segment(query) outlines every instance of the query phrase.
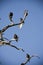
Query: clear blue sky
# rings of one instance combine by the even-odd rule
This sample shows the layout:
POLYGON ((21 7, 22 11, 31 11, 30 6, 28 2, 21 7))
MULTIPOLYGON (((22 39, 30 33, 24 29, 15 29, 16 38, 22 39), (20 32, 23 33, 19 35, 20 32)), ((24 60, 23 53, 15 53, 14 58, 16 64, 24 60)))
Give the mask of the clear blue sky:
MULTIPOLYGON (((13 36, 15 33, 19 36, 19 40, 17 44, 17 42, 13 42, 11 43, 17 46, 17 47, 21 47, 22 48, 28 53, 31 55, 35 54, 40 56, 40 59, 34 58, 32 58, 30 63, 27 63, 27 65, 43 65, 43 4, 42 0, 34 0, 36 1, 32 0, 34 1, 30 0, 0 0, 0 18, 1 16, 2 20, 0 20, 0 29, 1 29, 5 26, 11 23, 10 22, 10 21, 8 16, 10 11, 11 13, 11 10, 14 14, 13 19, 15 23, 18 23, 21 16, 22 17, 23 17, 24 11, 26 8, 28 10, 29 14, 26 19, 25 22, 24 27, 23 25, 22 29, 19 29, 18 26, 10 28, 6 31, 4 32, 4 36, 8 38, 9 39, 13 38, 13 36)), ((25 54, 23 52, 16 50, 16 49, 9 46, 2 46, 4 47, 0 47, 0 61, 3 63, 1 64, 0 65, 20 65, 24 60, 25 62, 25 54)))

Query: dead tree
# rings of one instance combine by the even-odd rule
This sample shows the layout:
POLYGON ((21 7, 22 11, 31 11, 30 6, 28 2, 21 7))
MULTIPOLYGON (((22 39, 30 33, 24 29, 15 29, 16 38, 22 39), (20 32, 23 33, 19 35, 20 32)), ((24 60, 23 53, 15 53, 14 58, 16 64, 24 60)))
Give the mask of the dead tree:
MULTIPOLYGON (((9 15, 10 24, 6 26, 1 30, 0 31, 0 46, 9 45, 9 46, 17 49, 17 50, 21 50, 21 51, 25 52, 25 50, 21 48, 19 48, 16 46, 11 44, 13 40, 14 41, 18 42, 19 38, 17 34, 14 34, 14 35, 13 39, 10 39, 10 40, 4 37, 3 38, 3 33, 8 29, 11 27, 15 26, 19 26, 20 30, 21 29, 25 22, 25 20, 28 15, 28 10, 25 10, 24 13, 24 17, 22 18, 20 18, 20 22, 15 24, 13 20, 13 14, 14 16, 13 12, 10 12, 9 15)), ((29 62, 32 57, 38 57, 39 59, 39 57, 34 55, 30 56, 30 55, 26 53, 26 61, 23 63, 20 64, 23 65, 27 64, 27 62, 29 62)), ((1 21, 1 17, 0 19, 1 21)))

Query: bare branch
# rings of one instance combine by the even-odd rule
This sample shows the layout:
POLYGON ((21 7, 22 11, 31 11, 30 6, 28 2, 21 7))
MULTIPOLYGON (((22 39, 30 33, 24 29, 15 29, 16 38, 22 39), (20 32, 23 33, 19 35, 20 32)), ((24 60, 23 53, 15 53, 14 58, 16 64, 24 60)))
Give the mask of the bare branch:
MULTIPOLYGON (((26 9, 24 13, 24 19, 23 17, 22 22, 15 24, 14 23, 6 26, 2 29, 2 32, 6 31, 7 29, 13 26, 16 26, 21 24, 25 22, 24 21, 26 18, 28 14, 28 11, 26 9)), ((11 17, 12 19, 13 14, 11 17)))
POLYGON ((21 48, 18 48, 17 46, 9 44, 5 44, 17 49, 18 50, 20 50, 24 52, 25 51, 21 48))
POLYGON ((9 42, 5 41, 0 41, 0 46, 6 44, 4 45, 8 45, 12 47, 18 49, 16 50, 20 50, 24 52, 25 51, 21 48, 16 47, 15 45, 11 45, 9 42))
POLYGON ((4 27, 1 31, 4 32, 9 28, 13 26, 16 26, 21 24, 22 23, 19 23, 15 24, 11 24, 4 27))
POLYGON ((37 55, 32 55, 31 58, 33 57, 37 57, 39 59, 41 58, 37 55))
POLYGON ((20 64, 23 65, 24 65, 28 63, 29 61, 30 63, 30 59, 33 57, 36 57, 40 59, 40 57, 36 55, 29 56, 31 55, 27 54, 26 55, 26 61, 20 64))

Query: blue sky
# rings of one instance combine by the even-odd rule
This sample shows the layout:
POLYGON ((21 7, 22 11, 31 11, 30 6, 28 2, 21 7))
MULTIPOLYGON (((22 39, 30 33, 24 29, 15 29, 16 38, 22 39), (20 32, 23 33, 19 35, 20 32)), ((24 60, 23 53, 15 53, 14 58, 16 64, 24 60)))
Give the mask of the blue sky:
MULTIPOLYGON (((40 59, 34 58, 31 59, 31 62, 26 64, 26 65, 30 65, 28 64, 33 65, 43 65, 43 4, 42 0, 37 0, 39 1, 35 0, 36 1, 32 0, 34 1, 30 0, 17 0, 19 1, 15 0, 0 0, 0 18, 1 16, 2 20, 0 20, 0 29, 1 29, 5 26, 11 23, 10 22, 8 15, 9 17, 9 12, 13 12, 14 14, 13 18, 14 22, 14 23, 18 23, 21 21, 19 21, 22 16, 23 18, 24 10, 27 9, 29 14, 26 19, 25 22, 24 27, 23 25, 22 29, 18 29, 20 28, 18 26, 10 28, 4 32, 4 37, 7 37, 9 39, 13 38, 13 35, 16 33, 19 37, 19 39, 18 44, 16 41, 11 43, 17 46, 17 47, 21 47, 22 48, 28 53, 31 55, 35 54, 40 56, 40 59)), ((16 49, 9 46, 4 46, 0 47, 0 60, 2 63, 0 65, 10 65, 8 64, 13 65, 20 65, 24 60, 25 62, 25 53, 22 52, 17 50, 16 49)))

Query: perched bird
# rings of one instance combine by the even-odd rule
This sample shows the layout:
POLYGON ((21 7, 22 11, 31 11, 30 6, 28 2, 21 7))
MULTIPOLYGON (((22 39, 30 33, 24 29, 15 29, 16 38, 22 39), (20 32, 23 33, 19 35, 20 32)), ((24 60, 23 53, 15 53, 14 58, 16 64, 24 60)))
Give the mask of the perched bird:
POLYGON ((29 60, 29 63, 31 58, 29 54, 26 54, 26 56, 27 62, 26 60, 25 65, 29 60))
POLYGON ((14 34, 14 37, 15 41, 19 42, 18 41, 18 37, 19 39, 18 35, 14 34))
POLYGON ((29 60, 30 56, 29 54, 28 54, 26 54, 26 58, 28 58, 29 60))
POLYGON ((25 10, 24 13, 25 16, 29 15, 28 14, 28 10, 25 10))
POLYGON ((23 18, 20 18, 20 22, 21 24, 19 26, 20 30, 21 29, 24 23, 24 22, 23 18))
POLYGON ((18 42, 18 38, 19 38, 17 34, 14 34, 14 36, 9 42, 15 41, 18 42))
POLYGON ((20 18, 20 22, 21 24, 19 26, 20 30, 21 29, 24 23, 24 19, 25 21, 27 14, 28 16, 28 10, 25 10, 24 13, 24 18, 20 18))
POLYGON ((10 12, 9 14, 9 18, 11 22, 11 24, 14 24, 13 19, 12 21, 13 16, 13 12, 10 12))
POLYGON ((40 57, 36 55, 34 55, 30 56, 27 52, 26 56, 26 60, 23 64, 22 62, 21 65, 24 65, 28 63, 29 61, 30 63, 30 59, 33 57, 36 57, 40 59, 40 57))
POLYGON ((26 57, 26 61, 23 63, 26 64, 29 62, 31 61, 29 60, 33 57, 36 57, 40 59, 40 57, 36 55, 34 55, 30 56, 27 52, 26 57))
POLYGON ((30 55, 28 54, 26 54, 26 61, 23 63, 20 64, 23 65, 27 64, 28 61, 30 61, 30 55))
POLYGON ((24 21, 25 19, 28 14, 28 10, 24 10, 24 21))

